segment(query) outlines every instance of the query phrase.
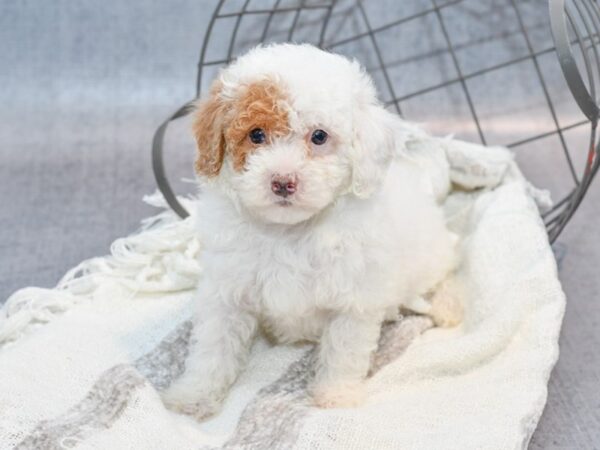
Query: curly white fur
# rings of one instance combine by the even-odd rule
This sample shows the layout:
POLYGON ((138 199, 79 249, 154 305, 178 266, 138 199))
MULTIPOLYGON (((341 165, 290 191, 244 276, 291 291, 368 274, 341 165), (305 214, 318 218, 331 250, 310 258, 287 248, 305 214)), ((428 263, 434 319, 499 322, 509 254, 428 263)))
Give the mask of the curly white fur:
POLYGON ((236 171, 227 153, 217 177, 200 179, 202 188, 198 208, 198 233, 203 244, 202 261, 206 268, 198 287, 198 305, 191 349, 184 374, 162 395, 168 407, 203 418, 215 412, 244 364, 254 336, 261 327, 279 342, 288 343, 307 340, 320 343, 312 391, 315 403, 323 407, 353 406, 364 400, 363 382, 369 370, 370 355, 376 347, 382 321, 395 316, 400 306, 428 312, 429 304, 423 297, 445 279, 454 266, 456 237, 446 229, 442 212, 435 200, 449 189, 448 177, 431 181, 431 168, 410 151, 407 141, 419 131, 379 105, 371 80, 358 63, 310 46, 285 44, 254 49, 221 72, 222 98, 235 99, 242 87, 266 77, 277 81, 288 94, 286 106, 290 120, 290 133, 269 143, 249 156, 242 171, 236 171), (274 173, 292 173, 298 178, 298 190, 284 206, 270 188, 269 181, 274 173), (325 129, 331 137, 327 145, 306 154, 305 136, 315 128, 325 129))

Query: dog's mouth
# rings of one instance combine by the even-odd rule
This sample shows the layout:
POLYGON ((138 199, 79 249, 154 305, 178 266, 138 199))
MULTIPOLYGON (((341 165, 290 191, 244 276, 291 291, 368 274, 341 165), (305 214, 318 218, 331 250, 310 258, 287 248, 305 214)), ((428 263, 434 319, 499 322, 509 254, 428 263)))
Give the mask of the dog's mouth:
POLYGON ((261 208, 255 211, 260 219, 268 223, 272 223, 288 225, 294 225, 304 221, 313 216, 316 211, 303 205, 299 199, 274 199, 267 204, 263 204, 261 208))

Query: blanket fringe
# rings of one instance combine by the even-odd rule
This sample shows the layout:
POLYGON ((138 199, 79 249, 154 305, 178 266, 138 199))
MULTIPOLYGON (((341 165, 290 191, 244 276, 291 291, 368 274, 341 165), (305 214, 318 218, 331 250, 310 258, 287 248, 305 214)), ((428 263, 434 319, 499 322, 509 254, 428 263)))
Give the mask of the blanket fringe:
MULTIPOLYGON (((80 303, 118 292, 130 298, 140 293, 166 293, 193 289, 202 270, 197 258, 200 244, 194 232, 194 214, 182 221, 171 211, 159 191, 152 195, 144 197, 144 201, 149 205, 164 209, 161 213, 143 220, 140 228, 136 233, 113 242, 108 256, 89 259, 68 271, 53 289, 36 288, 32 287, 21 289, 11 295, 0 310, 0 347, 19 338, 35 325, 46 323, 80 303)), ((179 198, 188 211, 193 211, 193 198, 179 198)))

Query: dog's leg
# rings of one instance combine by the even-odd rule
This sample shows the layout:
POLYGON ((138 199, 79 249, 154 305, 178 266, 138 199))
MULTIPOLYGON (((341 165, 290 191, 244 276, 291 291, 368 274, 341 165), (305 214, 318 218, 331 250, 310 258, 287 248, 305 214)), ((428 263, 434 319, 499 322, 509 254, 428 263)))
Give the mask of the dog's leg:
POLYGON ((460 288, 460 284, 457 278, 454 274, 450 274, 447 278, 438 285, 431 295, 430 301, 431 305, 430 309, 428 313, 436 325, 442 327, 452 327, 460 324, 463 318, 463 305, 461 300, 464 296, 460 288))
POLYGON ((310 390, 316 405, 324 408, 345 407, 352 407, 360 404, 364 401, 365 393, 364 380, 368 372, 372 353, 376 350, 383 318, 382 312, 372 314, 364 313, 343 313, 333 318, 324 331, 319 346, 315 378, 310 390))
POLYGON ((196 316, 190 343, 190 349, 184 373, 162 394, 163 401, 169 409, 193 416, 197 419, 201 420, 217 412, 229 388, 236 378, 247 357, 251 343, 257 328, 256 319, 250 314, 220 303, 203 298, 196 316))

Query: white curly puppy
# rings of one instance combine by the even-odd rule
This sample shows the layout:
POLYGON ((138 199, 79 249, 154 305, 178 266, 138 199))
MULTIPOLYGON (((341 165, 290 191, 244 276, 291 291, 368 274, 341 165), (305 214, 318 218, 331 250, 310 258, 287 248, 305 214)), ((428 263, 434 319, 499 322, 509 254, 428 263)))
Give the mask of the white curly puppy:
MULTIPOLYGON (((307 341, 319 342, 318 355, 311 391, 315 404, 326 408, 358 405, 364 398, 364 383, 383 320, 396 317, 400 306, 427 312, 431 305, 421 297, 435 289, 453 268, 456 237, 446 229, 442 213, 436 202, 430 175, 407 153, 405 140, 413 128, 380 106, 371 80, 358 63, 307 45, 282 44, 254 49, 221 72, 207 97, 199 102, 194 127, 199 152, 196 165, 201 185, 198 216, 204 271, 198 287, 195 323, 185 371, 162 396, 166 406, 201 419, 217 411, 229 388, 244 365, 255 333, 261 329, 280 343, 307 341)), ((439 321, 453 321, 456 311, 446 308, 439 321)))

